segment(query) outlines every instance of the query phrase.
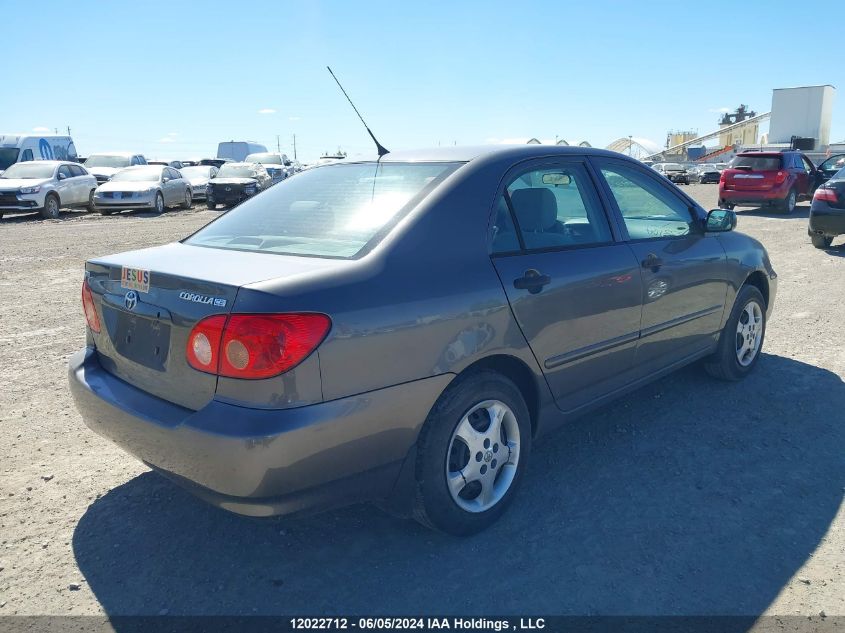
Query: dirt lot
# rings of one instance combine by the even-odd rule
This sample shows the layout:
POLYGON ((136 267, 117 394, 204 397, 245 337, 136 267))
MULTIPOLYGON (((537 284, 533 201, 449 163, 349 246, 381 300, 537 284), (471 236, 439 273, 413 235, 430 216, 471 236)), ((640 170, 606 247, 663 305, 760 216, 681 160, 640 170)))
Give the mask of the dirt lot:
MULTIPOLYGON (((742 210, 738 228, 763 241, 780 276, 779 294, 758 371, 742 384, 715 383, 694 366, 645 388, 571 426, 537 446, 519 498, 501 523, 471 540, 449 539, 362 505, 308 518, 251 521, 210 508, 165 481, 87 429, 73 406, 66 384, 65 359, 84 343, 84 326, 79 294, 85 258, 171 241, 196 229, 217 214, 199 208, 152 217, 137 213, 108 218, 71 212, 54 221, 11 215, 0 222, 0 364, 3 368, 0 417, 0 614, 438 613, 683 614, 845 614, 845 383, 845 246, 821 252, 808 244, 806 202, 791 216, 742 210)), ((708 208, 716 205, 716 185, 693 185, 688 189, 708 208)))

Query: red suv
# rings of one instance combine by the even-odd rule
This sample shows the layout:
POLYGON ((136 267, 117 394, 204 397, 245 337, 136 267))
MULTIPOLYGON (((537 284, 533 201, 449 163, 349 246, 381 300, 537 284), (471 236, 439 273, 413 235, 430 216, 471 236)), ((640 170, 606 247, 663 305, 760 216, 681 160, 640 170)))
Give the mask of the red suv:
POLYGON ((736 155, 728 169, 724 170, 719 180, 719 207, 732 209, 736 206, 767 206, 776 207, 788 213, 793 212, 798 199, 809 199, 819 183, 819 172, 811 161, 799 151, 790 150, 777 152, 744 152, 736 155))

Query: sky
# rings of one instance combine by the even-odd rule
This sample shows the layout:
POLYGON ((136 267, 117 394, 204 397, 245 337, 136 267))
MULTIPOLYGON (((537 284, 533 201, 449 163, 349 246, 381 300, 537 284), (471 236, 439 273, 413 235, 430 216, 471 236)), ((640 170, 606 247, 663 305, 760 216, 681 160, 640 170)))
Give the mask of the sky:
MULTIPOLYGON (((148 158, 184 159, 213 156, 220 140, 253 140, 292 155, 294 134, 298 158, 306 163, 340 148, 351 156, 372 155, 374 145, 325 68, 331 66, 382 145, 395 149, 561 138, 602 147, 622 136, 646 137, 663 146, 668 130, 692 129, 704 133, 716 129, 720 113, 744 104, 760 113, 770 110, 772 88, 828 83, 845 90, 843 65, 815 53, 830 43, 839 48, 845 3, 828 3, 820 13, 797 11, 795 0, 682 2, 581 0, 477 1, 402 0, 265 2, 152 0, 140 2, 0 0, 5 38, 0 133, 28 133, 69 127, 81 156, 103 151, 143 152, 148 158)), ((845 93, 835 96, 831 141, 845 140, 845 93)))

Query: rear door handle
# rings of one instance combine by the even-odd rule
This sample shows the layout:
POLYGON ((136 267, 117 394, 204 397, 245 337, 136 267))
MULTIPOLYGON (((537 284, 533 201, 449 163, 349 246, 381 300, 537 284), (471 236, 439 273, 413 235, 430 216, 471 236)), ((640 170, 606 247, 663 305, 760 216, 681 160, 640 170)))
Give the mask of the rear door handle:
POLYGON ((541 291, 543 286, 548 285, 551 281, 551 277, 547 275, 542 274, 535 269, 527 269, 523 276, 514 280, 513 284, 516 289, 523 289, 528 290, 531 294, 535 294, 541 291))
POLYGON ((657 272, 664 262, 660 257, 653 253, 649 253, 641 263, 643 268, 651 269, 653 272, 657 272))

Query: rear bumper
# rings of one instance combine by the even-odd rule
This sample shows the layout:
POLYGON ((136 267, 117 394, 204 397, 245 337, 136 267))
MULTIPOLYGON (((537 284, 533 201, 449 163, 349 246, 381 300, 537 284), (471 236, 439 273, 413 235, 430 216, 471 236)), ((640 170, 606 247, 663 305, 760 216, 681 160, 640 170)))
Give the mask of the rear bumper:
POLYGON ((69 381, 73 398, 87 426, 208 502, 233 512, 253 516, 267 516, 387 497, 392 492, 402 466, 431 407, 452 377, 450 373, 333 401, 291 409, 276 410, 250 409, 213 400, 199 411, 188 410, 145 393, 101 369, 93 348, 84 348, 69 359, 69 381))
POLYGON ((838 209, 830 207, 827 203, 821 202, 814 202, 811 208, 809 220, 808 234, 813 235, 814 234, 835 237, 845 233, 845 209, 838 209))
POLYGON ((752 206, 762 206, 776 204, 786 198, 790 190, 790 186, 780 186, 765 190, 744 190, 728 189, 724 187, 720 187, 719 195, 720 199, 731 203, 752 206))

